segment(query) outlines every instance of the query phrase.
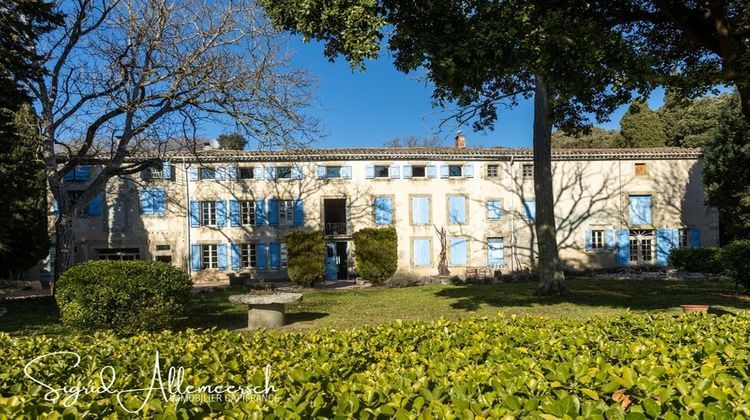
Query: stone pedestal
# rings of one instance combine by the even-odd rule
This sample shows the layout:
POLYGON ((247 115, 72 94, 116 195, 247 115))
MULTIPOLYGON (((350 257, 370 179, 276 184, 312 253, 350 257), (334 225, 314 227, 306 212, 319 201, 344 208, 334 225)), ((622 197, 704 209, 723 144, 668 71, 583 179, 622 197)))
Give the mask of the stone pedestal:
POLYGON ((278 328, 283 326, 285 322, 285 304, 288 303, 298 302, 302 300, 302 294, 298 293, 276 293, 278 294, 258 295, 235 295, 228 298, 231 303, 248 305, 248 329, 269 328, 278 328))

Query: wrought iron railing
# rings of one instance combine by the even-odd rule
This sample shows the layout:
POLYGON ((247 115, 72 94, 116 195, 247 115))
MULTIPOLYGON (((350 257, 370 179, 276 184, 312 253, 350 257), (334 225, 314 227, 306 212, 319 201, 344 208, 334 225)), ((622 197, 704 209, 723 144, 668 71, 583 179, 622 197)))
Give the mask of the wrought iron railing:
POLYGON ((347 223, 343 223, 325 223, 324 230, 326 235, 347 235, 347 223))

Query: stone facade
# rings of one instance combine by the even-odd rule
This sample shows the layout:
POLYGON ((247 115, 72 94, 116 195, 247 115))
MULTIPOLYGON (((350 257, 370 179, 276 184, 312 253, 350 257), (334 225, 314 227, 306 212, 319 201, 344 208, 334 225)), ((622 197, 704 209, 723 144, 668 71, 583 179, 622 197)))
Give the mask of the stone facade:
MULTIPOLYGON (((257 278, 285 278, 283 235, 291 229, 323 230, 328 241, 327 275, 330 279, 356 276, 351 235, 360 228, 391 225, 398 231, 399 271, 419 275, 436 275, 440 244, 436 229, 447 229, 449 270, 461 276, 468 267, 488 267, 506 272, 533 269, 536 258, 533 228, 534 198, 532 157, 530 149, 407 148, 403 149, 322 149, 272 152, 207 150, 196 154, 172 153, 165 158, 163 167, 128 180, 112 179, 100 201, 75 220, 76 262, 100 258, 133 258, 166 260, 190 272, 195 281, 224 280, 227 275, 240 272, 257 278)), ((663 265, 670 248, 677 246, 718 246, 718 212, 705 205, 701 177, 703 163, 700 149, 620 149, 616 150, 557 150, 552 153, 560 254, 568 268, 578 270, 622 267, 633 265, 663 265)), ((46 260, 30 276, 48 274, 52 261, 46 260)), ((65 181, 70 191, 84 187, 87 179, 65 181)), ((88 172, 89 179, 96 175, 97 167, 93 162, 88 172)), ((50 224, 56 217, 51 209, 50 224)))

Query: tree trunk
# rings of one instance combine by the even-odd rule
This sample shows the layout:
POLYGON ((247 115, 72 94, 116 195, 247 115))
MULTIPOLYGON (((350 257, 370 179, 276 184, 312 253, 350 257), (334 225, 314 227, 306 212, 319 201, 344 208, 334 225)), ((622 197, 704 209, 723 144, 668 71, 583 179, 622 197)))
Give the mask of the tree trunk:
POLYGON ((551 132, 552 128, 549 117, 549 108, 548 87, 542 76, 537 74, 535 78, 534 118, 533 135, 534 183, 536 205, 535 226, 539 252, 538 265, 539 286, 536 294, 543 295, 562 295, 568 292, 564 282, 565 278, 559 256, 556 238, 556 224, 554 212, 554 206, 551 157, 551 132))
POLYGON ((748 125, 750 125, 750 85, 745 86, 741 86, 737 85, 737 89, 740 97, 741 109, 743 115, 748 125))
POLYGON ((72 210, 62 211, 62 208, 55 224, 56 242, 54 276, 50 286, 51 292, 54 296, 54 285, 59 276, 66 271, 73 265, 74 243, 72 220, 72 210))

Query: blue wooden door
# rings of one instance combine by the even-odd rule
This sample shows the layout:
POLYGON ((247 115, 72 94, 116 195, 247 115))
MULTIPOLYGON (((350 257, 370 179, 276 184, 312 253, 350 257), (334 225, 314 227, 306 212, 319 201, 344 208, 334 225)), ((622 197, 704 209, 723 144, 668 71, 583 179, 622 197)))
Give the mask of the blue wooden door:
POLYGON ((326 261, 326 267, 325 278, 328 280, 334 280, 338 278, 339 261, 339 257, 337 254, 337 247, 335 242, 327 242, 326 261))

